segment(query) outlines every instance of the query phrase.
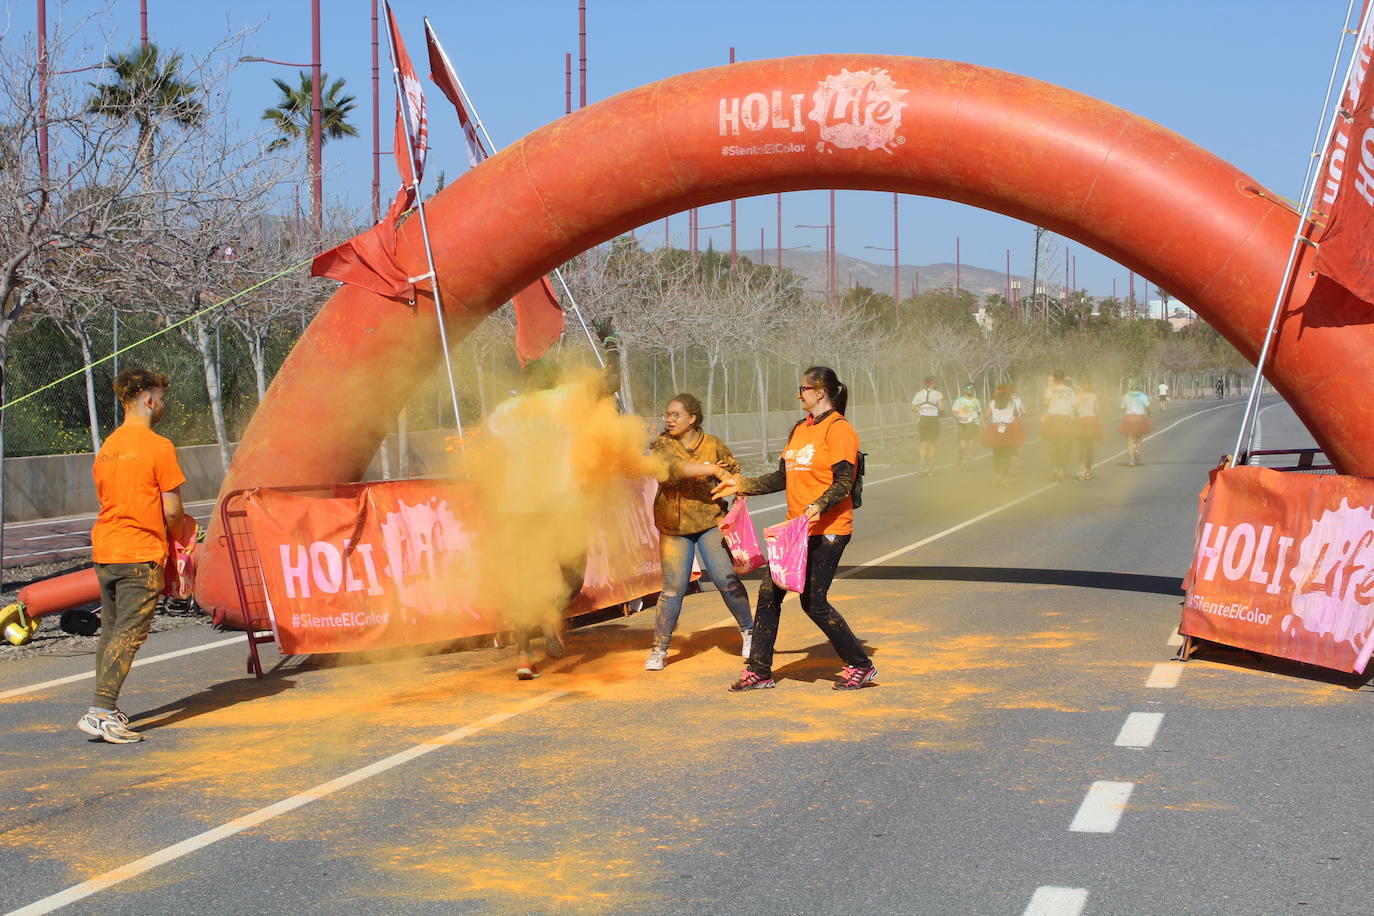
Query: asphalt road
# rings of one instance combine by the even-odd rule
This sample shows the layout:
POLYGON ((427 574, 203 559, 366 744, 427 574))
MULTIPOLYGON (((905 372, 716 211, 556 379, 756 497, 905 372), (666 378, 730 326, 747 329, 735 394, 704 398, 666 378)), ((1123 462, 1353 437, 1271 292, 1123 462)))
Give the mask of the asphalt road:
MULTIPOLYGON (((4 526, 3 539, 3 563, 5 567, 20 567, 39 563, 76 558, 88 558, 91 550, 90 531, 96 516, 92 514, 62 518, 10 523, 4 526)), ((206 526, 215 503, 211 500, 188 503, 185 508, 202 527, 206 526)))
MULTIPOLYGON (((829 689, 839 663, 792 599, 785 607, 775 690, 733 696, 724 689, 739 671, 738 638, 715 594, 690 597, 665 671, 645 673, 649 613, 572 632, 567 657, 534 682, 515 682, 510 648, 373 659, 287 659, 261 682, 243 676, 243 643, 203 628, 155 634, 127 685, 123 704, 149 740, 126 748, 90 742, 73 727, 90 690, 90 657, 26 659, 0 667, 0 911, 193 912, 1163 914, 1368 913, 1371 888, 1359 814, 1374 798, 1362 761, 1373 751, 1370 687, 1351 679, 1221 650, 1184 664, 1170 662, 1199 487, 1235 436, 1241 401, 1171 403, 1137 468, 1126 467, 1114 433, 1100 450, 1096 481, 1048 483, 1040 444, 1026 447, 1023 474, 1007 489, 991 489, 986 456, 971 471, 916 478, 909 463, 871 464, 856 534, 831 597, 868 645, 880 673, 876 686, 848 694, 829 689)), ((1308 444, 1311 439, 1281 403, 1263 414, 1264 447, 1308 444)))

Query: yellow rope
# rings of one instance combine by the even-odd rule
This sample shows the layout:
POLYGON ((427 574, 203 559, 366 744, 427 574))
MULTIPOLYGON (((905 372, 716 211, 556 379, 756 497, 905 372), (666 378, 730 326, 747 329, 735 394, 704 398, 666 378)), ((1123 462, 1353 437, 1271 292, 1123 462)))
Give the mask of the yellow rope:
POLYGON ((0 413, 42 392, 73 378, 94 367, 111 360, 117 356, 171 331, 213 310, 229 303, 312 262, 314 258, 310 258, 293 265, 273 276, 265 279, 225 299, 208 306, 165 328, 111 353, 5 404, 0 405, 0 413))

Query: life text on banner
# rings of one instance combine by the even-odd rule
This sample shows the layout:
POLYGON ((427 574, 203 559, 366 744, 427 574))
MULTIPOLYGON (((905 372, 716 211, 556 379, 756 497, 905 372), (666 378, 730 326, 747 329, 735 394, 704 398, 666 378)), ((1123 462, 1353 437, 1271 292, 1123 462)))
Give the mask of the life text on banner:
MULTIPOLYGON (((484 528, 474 488, 463 482, 424 480, 370 483, 355 496, 342 498, 316 497, 269 489, 251 490, 247 497, 248 523, 262 562, 262 574, 282 654, 360 651, 439 642, 502 631, 511 627, 498 610, 481 607, 483 569, 504 569, 506 564, 483 562, 484 528)), ((588 542, 583 589, 564 613, 573 614, 611 606, 658 591, 661 587, 657 532, 652 522, 653 481, 635 478, 612 490, 599 508, 588 542)))
POLYGON ((1374 481, 1351 477, 1283 473, 1258 467, 1243 466, 1219 471, 1204 500, 1179 632, 1184 635, 1347 672, 1362 673, 1374 649, 1374 481))
POLYGON ((1374 21, 1366 0, 1351 67, 1323 162, 1315 203, 1315 219, 1325 222, 1317 236, 1316 263, 1318 270, 1367 303, 1374 303, 1374 75, 1374 21))

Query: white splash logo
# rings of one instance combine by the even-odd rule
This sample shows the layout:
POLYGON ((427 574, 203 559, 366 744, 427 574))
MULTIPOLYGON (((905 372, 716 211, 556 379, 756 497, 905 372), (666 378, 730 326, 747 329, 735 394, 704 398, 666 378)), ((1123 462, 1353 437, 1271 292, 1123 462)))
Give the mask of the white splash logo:
POLYGON ((1294 584, 1291 613, 1284 618, 1282 625, 1284 632, 1292 632, 1299 622, 1309 632, 1331 636, 1338 643, 1348 643, 1359 652, 1374 621, 1374 515, 1368 507, 1353 507, 1343 498, 1338 509, 1323 511, 1299 546, 1299 556, 1289 574, 1294 584))
POLYGON ((898 136, 907 90, 898 89, 886 70, 875 68, 870 70, 850 71, 846 69, 821 81, 812 96, 814 106, 807 117, 819 125, 822 140, 816 147, 821 151, 833 151, 827 148, 883 150, 891 154, 906 139, 898 136))
POLYGON ((808 444, 795 451, 794 460, 795 465, 800 468, 810 468, 814 459, 815 449, 814 444, 808 444))
POLYGON ((449 553, 469 550, 473 536, 463 528, 446 503, 432 496, 428 502, 411 506, 398 499, 399 511, 387 513, 381 524, 384 546, 389 566, 386 572, 396 584, 402 605, 409 608, 443 607, 442 593, 445 586, 438 572, 438 560, 449 553))

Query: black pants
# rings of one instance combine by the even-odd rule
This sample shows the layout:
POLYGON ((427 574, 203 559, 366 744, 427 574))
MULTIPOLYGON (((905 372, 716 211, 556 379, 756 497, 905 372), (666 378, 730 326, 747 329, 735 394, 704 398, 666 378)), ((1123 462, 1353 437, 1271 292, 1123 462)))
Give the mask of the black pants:
POLYGON ((1009 474, 1012 460, 1015 455, 1016 448, 1008 446, 996 446, 992 449, 994 477, 1003 478, 1009 474))
MULTIPOLYGON (((827 599, 828 591, 851 535, 815 535, 808 538, 807 586, 800 596, 802 609, 827 637, 847 667, 868 667, 871 663, 849 626, 827 599)), ((775 584, 770 577, 765 577, 758 594, 750 659, 747 668, 762 676, 771 676, 773 652, 779 627, 781 601, 787 592, 775 584)))

